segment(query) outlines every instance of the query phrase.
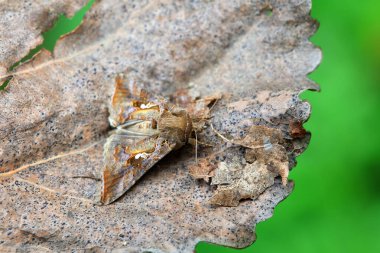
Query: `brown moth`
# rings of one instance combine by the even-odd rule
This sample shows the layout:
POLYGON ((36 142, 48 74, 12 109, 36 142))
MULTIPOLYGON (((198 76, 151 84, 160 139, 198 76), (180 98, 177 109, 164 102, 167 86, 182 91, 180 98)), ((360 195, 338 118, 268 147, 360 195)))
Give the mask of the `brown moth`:
POLYGON ((192 122, 190 117, 186 110, 167 103, 165 99, 152 97, 145 91, 139 88, 134 80, 124 79, 122 75, 116 76, 115 88, 111 103, 109 120, 112 127, 116 128, 108 138, 104 146, 104 160, 105 166, 103 172, 103 186, 101 196, 101 204, 110 204, 124 194, 145 173, 156 163, 171 151, 180 148, 187 142, 192 130, 192 122))

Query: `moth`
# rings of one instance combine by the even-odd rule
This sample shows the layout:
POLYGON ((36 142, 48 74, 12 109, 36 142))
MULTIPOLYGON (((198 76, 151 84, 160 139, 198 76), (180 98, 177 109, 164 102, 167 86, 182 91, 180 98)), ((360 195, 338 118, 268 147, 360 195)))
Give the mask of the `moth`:
POLYGON ((179 148, 186 144, 192 131, 192 122, 190 116, 186 110, 171 104, 162 98, 152 96, 144 90, 139 88, 135 80, 126 78, 122 75, 118 75, 115 80, 115 87, 111 102, 109 121, 111 126, 116 128, 109 137, 104 145, 104 166, 102 178, 102 182, 101 203, 105 205, 113 202, 120 197, 135 184, 138 179, 143 175, 155 164, 170 152, 179 148))

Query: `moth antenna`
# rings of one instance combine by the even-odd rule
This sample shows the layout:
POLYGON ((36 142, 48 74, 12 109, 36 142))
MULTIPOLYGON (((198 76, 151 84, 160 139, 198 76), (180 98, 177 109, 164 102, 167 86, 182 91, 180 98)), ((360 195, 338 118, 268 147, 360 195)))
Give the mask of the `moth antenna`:
POLYGON ((220 133, 216 130, 211 122, 210 123, 211 128, 215 133, 216 134, 225 141, 230 143, 234 143, 233 141, 227 138, 220 133))
POLYGON ((209 111, 211 112, 212 111, 214 107, 221 98, 217 98, 210 108, 209 111))
POLYGON ((265 143, 264 145, 253 146, 249 146, 242 143, 235 142, 232 140, 231 140, 224 136, 216 130, 211 122, 210 123, 211 129, 221 138, 225 141, 233 144, 242 146, 248 148, 252 149, 256 149, 263 148, 268 149, 272 148, 272 144, 265 143))
POLYGON ((196 130, 194 130, 195 138, 195 154, 196 166, 198 163, 198 158, 197 154, 198 148, 198 141, 197 134, 196 130))
POLYGON ((175 105, 172 105, 170 111, 172 111, 175 107, 175 105))

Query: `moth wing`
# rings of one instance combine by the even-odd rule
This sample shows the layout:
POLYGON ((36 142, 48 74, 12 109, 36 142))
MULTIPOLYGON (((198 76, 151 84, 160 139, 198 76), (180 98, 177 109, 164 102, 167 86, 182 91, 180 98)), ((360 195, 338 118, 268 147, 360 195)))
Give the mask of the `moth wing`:
POLYGON ((120 197, 135 184, 138 179, 142 177, 152 166, 160 160, 172 150, 174 149, 175 144, 169 143, 165 140, 161 138, 152 139, 151 137, 147 137, 144 139, 138 139, 128 138, 124 135, 116 134, 112 134, 107 140, 104 146, 104 159, 105 165, 103 173, 103 187, 100 202, 105 205, 112 203, 120 197), (150 153, 145 157, 138 157, 135 155, 131 154, 126 151, 127 146, 133 145, 137 142, 145 141, 147 142, 154 141, 154 151, 150 153))
POLYGON ((109 120, 111 125, 115 127, 124 123, 128 118, 129 113, 133 112, 134 108, 139 105, 144 104, 148 102, 150 98, 148 93, 143 89, 139 88, 135 79, 131 78, 127 78, 122 74, 118 74, 115 79, 115 86, 113 95, 111 100, 110 113, 109 120))

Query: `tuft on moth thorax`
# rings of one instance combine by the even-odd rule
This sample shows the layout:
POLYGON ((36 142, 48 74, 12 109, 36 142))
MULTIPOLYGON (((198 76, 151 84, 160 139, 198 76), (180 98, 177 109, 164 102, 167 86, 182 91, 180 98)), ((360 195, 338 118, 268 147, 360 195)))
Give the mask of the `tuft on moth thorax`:
POLYGON ((186 111, 185 109, 179 108, 178 107, 171 110, 167 110, 163 112, 158 122, 158 127, 161 137, 176 143, 176 148, 179 148, 185 144, 186 144, 189 138, 192 131, 192 123, 190 115, 186 111))

